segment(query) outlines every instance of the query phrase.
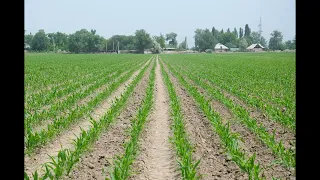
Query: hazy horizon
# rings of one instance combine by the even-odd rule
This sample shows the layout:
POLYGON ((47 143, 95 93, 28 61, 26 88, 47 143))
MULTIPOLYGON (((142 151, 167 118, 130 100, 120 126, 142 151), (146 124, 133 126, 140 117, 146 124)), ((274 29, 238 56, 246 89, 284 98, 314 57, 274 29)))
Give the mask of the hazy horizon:
POLYGON ((135 31, 139 29, 145 29, 152 36, 173 32, 177 33, 177 40, 180 44, 187 36, 188 47, 194 47, 194 33, 197 28, 203 29, 207 28, 211 30, 213 26, 220 31, 222 28, 225 33, 228 27, 232 31, 236 26, 238 33, 241 26, 244 30, 245 24, 249 25, 251 31, 258 31, 259 20, 262 19, 262 34, 268 41, 273 30, 278 30, 282 32, 283 36, 283 41, 292 40, 296 34, 295 30, 296 26, 295 1, 291 0, 264 0, 256 1, 252 0, 232 1, 228 0, 222 1, 211 0, 185 1, 178 0, 174 1, 165 0, 156 2, 156 1, 139 0, 133 1, 126 0, 110 1, 94 0, 90 1, 78 0, 70 0, 66 1, 58 0, 53 1, 43 0, 25 0, 25 30, 29 33, 35 34, 40 29, 44 29, 46 33, 55 32, 59 31, 70 34, 84 28, 88 30, 95 29, 98 34, 106 38, 109 38, 114 35, 134 35, 135 31))

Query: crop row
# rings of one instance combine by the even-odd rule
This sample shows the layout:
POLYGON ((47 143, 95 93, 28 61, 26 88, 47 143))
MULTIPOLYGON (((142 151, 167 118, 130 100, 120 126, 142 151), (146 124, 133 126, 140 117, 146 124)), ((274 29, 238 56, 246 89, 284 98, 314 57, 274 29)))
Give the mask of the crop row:
POLYGON ((184 70, 196 76, 200 76, 202 77, 216 87, 219 87, 238 97, 248 104, 261 110, 266 113, 269 118, 278 122, 289 128, 293 131, 295 131, 295 111, 294 74, 292 71, 292 62, 295 62, 288 59, 272 60, 270 63, 260 57, 251 57, 247 60, 243 59, 239 59, 232 56, 227 57, 231 59, 210 59, 206 60, 199 57, 190 57, 186 56, 182 58, 173 57, 170 59, 175 60, 170 64, 181 67, 184 70), (282 70, 278 69, 283 66, 282 70))
POLYGON ((53 123, 48 125, 47 127, 48 128, 38 132, 27 131, 25 141, 26 151, 27 153, 32 152, 35 148, 47 143, 48 142, 60 132, 69 127, 70 127, 71 124, 75 122, 80 118, 84 116, 88 116, 95 107, 96 107, 106 98, 113 92, 124 82, 128 80, 132 75, 135 70, 136 69, 132 69, 129 73, 120 78, 116 81, 113 82, 105 89, 95 97, 88 102, 88 103, 81 106, 77 106, 74 110, 70 112, 68 116, 64 117, 59 117, 53 121, 53 123))
POLYGON ((188 180, 200 179, 201 175, 197 174, 196 169, 200 162, 200 160, 194 161, 192 157, 193 148, 191 144, 188 139, 188 135, 185 130, 185 126, 183 118, 183 115, 181 107, 181 103, 176 93, 173 85, 169 78, 169 77, 162 64, 161 65, 161 70, 163 77, 165 83, 168 90, 170 100, 171 116, 172 121, 173 119, 172 127, 174 136, 173 139, 173 144, 175 145, 176 153, 179 158, 178 162, 181 172, 182 178, 188 180))
MULTIPOLYGON (((117 98, 105 115, 103 115, 98 121, 91 119, 92 126, 88 131, 83 130, 79 136, 74 142, 74 149, 61 149, 59 152, 57 157, 51 157, 52 161, 44 164, 44 173, 40 176, 36 170, 32 175, 33 179, 43 179, 47 178, 54 179, 58 179, 65 174, 69 174, 71 170, 75 163, 79 161, 79 159, 83 153, 85 153, 93 142, 98 139, 100 134, 105 131, 105 130, 114 120, 119 114, 126 103, 129 97, 132 93, 134 89, 137 84, 142 78, 148 66, 145 66, 139 73, 132 82, 132 83, 127 86, 126 91, 122 94, 120 98, 117 98)), ((26 172, 25 174, 25 179, 30 179, 26 172)))
MULTIPOLYGON (((257 123, 257 121, 249 116, 249 114, 242 106, 235 103, 230 99, 225 97, 222 92, 218 90, 207 84, 201 79, 203 77, 196 77, 189 74, 185 73, 185 75, 199 86, 209 92, 212 97, 220 102, 230 109, 232 113, 238 117, 242 124, 243 124, 251 131, 258 136, 261 141, 270 148, 275 155, 282 160, 281 163, 288 167, 295 167, 295 154, 294 150, 290 149, 289 150, 285 149, 282 142, 276 142, 274 134, 269 134, 265 127, 261 124, 257 123)), ((169 69, 176 73, 176 71, 168 64, 169 69)), ((179 71, 180 74, 183 74, 182 71, 179 71)))
POLYGON ((61 83, 68 81, 68 80, 81 79, 81 77, 89 73, 97 71, 97 69, 101 69, 101 67, 109 67, 110 69, 124 65, 130 64, 135 61, 138 61, 147 57, 137 56, 126 55, 128 56, 118 56, 101 54, 93 55, 63 55, 57 54, 55 55, 44 55, 38 56, 30 55, 26 55, 25 60, 25 89, 27 92, 31 92, 39 90, 44 89, 49 86, 54 86, 61 83))
MULTIPOLYGON (((61 100, 51 104, 50 108, 48 110, 44 110, 38 113, 37 111, 32 114, 30 113, 28 114, 30 115, 25 117, 26 127, 33 127, 33 126, 43 122, 51 118, 57 118, 57 116, 62 113, 60 112, 67 111, 72 112, 74 109, 74 104, 85 97, 91 94, 97 89, 103 85, 106 84, 111 84, 111 82, 116 81, 116 78, 124 72, 120 71, 116 71, 112 76, 108 77, 104 77, 93 79, 94 83, 89 83, 90 85, 85 89, 80 90, 82 91, 77 91, 73 90, 74 92, 69 96, 62 101, 61 100)), ((129 71, 129 75, 133 71, 138 68, 140 64, 137 66, 138 65, 131 67, 127 67, 127 68, 132 71, 129 71)), ((26 112, 28 113, 27 109, 26 112)))
POLYGON ((131 122, 132 122, 130 134, 131 139, 126 143, 124 145, 125 152, 122 156, 118 155, 114 161, 114 165, 111 172, 110 171, 110 176, 112 180, 123 180, 127 179, 130 175, 131 166, 135 159, 137 154, 138 148, 138 143, 139 137, 144 127, 145 122, 150 111, 154 100, 154 95, 155 73, 155 61, 153 61, 153 66, 151 72, 149 76, 149 81, 145 97, 142 104, 139 107, 137 115, 131 122))
POLYGON ((232 132, 229 126, 229 122, 225 124, 221 121, 221 117, 211 106, 210 101, 205 99, 205 97, 200 94, 196 87, 190 84, 185 80, 184 80, 182 76, 175 72, 170 69, 170 71, 179 81, 187 90, 190 94, 196 101, 203 112, 212 124, 227 152, 230 159, 236 163, 243 171, 247 173, 250 179, 265 179, 261 175, 261 170, 260 165, 255 163, 256 154, 254 152, 253 156, 248 156, 239 146, 239 142, 240 140, 237 134, 232 132))

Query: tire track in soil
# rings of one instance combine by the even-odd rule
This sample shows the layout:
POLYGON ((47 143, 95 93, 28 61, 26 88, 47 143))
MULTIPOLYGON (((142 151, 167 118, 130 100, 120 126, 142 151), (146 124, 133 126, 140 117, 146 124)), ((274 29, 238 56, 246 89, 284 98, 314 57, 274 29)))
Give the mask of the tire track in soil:
POLYGON ((237 164, 227 158, 227 155, 223 152, 225 151, 222 144, 221 144, 219 135, 215 132, 214 128, 211 123, 202 112, 196 103, 192 96, 189 95, 187 91, 172 74, 167 70, 165 63, 164 66, 169 75, 170 79, 174 85, 176 92, 179 97, 181 101, 181 106, 183 111, 186 130, 194 149, 193 155, 195 160, 201 159, 197 172, 204 175, 202 179, 209 180, 216 180, 220 179, 224 180, 235 179, 244 180, 248 179, 248 175, 241 170, 237 164))
MULTIPOLYGON (((45 163, 50 161, 49 155, 55 157, 62 148, 66 148, 73 149, 73 145, 72 143, 81 133, 80 126, 83 130, 87 130, 91 127, 90 118, 81 118, 78 123, 73 125, 67 130, 62 133, 57 137, 45 146, 40 148, 35 151, 34 155, 30 156, 25 156, 25 171, 29 176, 37 169, 39 176, 44 172, 40 171, 41 169, 41 165, 45 163)), ((126 90, 126 86, 132 82, 134 78, 138 75, 141 70, 145 66, 150 62, 151 57, 145 64, 130 77, 130 79, 118 87, 119 88, 115 91, 102 103, 96 108, 95 108, 91 114, 91 117, 95 120, 99 120, 107 111, 111 106, 115 98, 119 98, 124 91, 126 90)))
POLYGON ((138 107, 142 104, 142 100, 144 99, 147 86, 148 86, 149 76, 152 66, 150 66, 145 74, 142 79, 135 88, 132 95, 129 97, 128 102, 126 106, 117 118, 114 124, 111 124, 108 131, 104 133, 102 133, 98 140, 97 140, 89 153, 83 155, 81 159, 77 165, 73 169, 68 176, 66 176, 62 179, 79 179, 94 180, 98 179, 104 180, 105 178, 104 171, 109 179, 108 169, 113 165, 113 158, 118 154, 122 154, 124 150, 123 144, 130 139, 129 134, 127 132, 128 128, 131 128, 131 122, 135 117, 137 113, 138 107))
POLYGON ((141 180, 163 180, 174 179, 177 175, 176 171, 177 167, 174 156, 174 152, 170 149, 171 145, 169 142, 169 138, 172 134, 170 127, 169 104, 169 99, 164 82, 163 81, 160 69, 160 65, 158 61, 158 55, 157 58, 155 89, 155 96, 154 107, 149 119, 142 134, 139 144, 140 149, 140 153, 133 164, 134 170, 137 174, 132 175, 129 179, 134 180, 138 179, 141 180))
POLYGON ((216 112, 220 114, 222 122, 226 124, 229 120, 231 132, 235 132, 240 134, 244 141, 239 141, 239 145, 247 154, 251 156, 256 152, 256 161, 260 163, 260 167, 264 170, 263 175, 268 179, 272 179, 272 177, 284 179, 290 179, 294 177, 294 169, 288 169, 281 165, 277 164, 271 165, 272 161, 276 160, 277 158, 268 147, 261 142, 258 137, 237 120, 235 116, 232 114, 228 108, 219 102, 213 99, 208 95, 207 91, 200 87, 195 85, 193 81, 192 81, 186 77, 184 77, 187 82, 196 86, 199 92, 207 99, 211 99, 211 106, 216 112))

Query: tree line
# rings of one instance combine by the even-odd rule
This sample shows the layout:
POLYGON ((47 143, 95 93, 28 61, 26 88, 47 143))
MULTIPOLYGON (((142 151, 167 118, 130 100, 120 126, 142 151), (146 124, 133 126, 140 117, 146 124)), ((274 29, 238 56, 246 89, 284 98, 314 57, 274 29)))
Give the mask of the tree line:
MULTIPOLYGON (((136 30, 134 35, 115 35, 107 39, 102 36, 98 35, 94 29, 89 30, 85 29, 78 30, 74 33, 70 34, 59 32, 51 33, 47 33, 41 28, 36 34, 25 34, 25 42, 28 46, 24 48, 36 52, 63 51, 77 53, 92 53, 116 49, 119 41, 119 50, 134 50, 138 53, 143 53, 147 49, 151 50, 154 53, 160 53, 165 48, 175 48, 178 50, 184 50, 188 49, 187 44, 185 40, 178 44, 177 39, 177 33, 172 32, 165 35, 161 34, 158 36, 152 36, 143 29, 136 30)), ((230 48, 238 48, 242 51, 245 51, 248 46, 254 43, 259 43, 263 46, 272 50, 295 49, 295 39, 283 42, 283 36, 281 32, 277 30, 272 31, 269 42, 258 32, 252 32, 247 23, 243 30, 240 26, 239 31, 235 27, 232 32, 229 27, 225 33, 223 29, 219 31, 214 26, 211 30, 207 29, 196 29, 194 37, 195 43, 193 50, 202 52, 208 49, 213 49, 217 43, 221 43, 230 48)))
MULTIPOLYGON (((145 49, 149 49, 155 53, 159 53, 166 47, 176 47, 178 46, 176 38, 177 34, 172 32, 165 35, 160 34, 159 36, 152 36, 143 29, 137 30, 134 35, 115 35, 107 39, 102 36, 98 35, 94 29, 89 30, 83 29, 79 30, 74 33, 70 34, 60 32, 52 33, 46 33, 42 28, 38 32, 33 35, 33 33, 25 34, 25 49, 36 52, 60 51, 64 51, 76 53, 90 53, 99 52, 107 50, 116 50, 119 41, 119 50, 135 50, 139 53, 143 53, 145 49)), ((180 44, 180 48, 185 48, 187 43, 183 42, 180 44)))
POLYGON ((268 44, 266 40, 259 32, 251 31, 248 24, 246 24, 243 30, 240 26, 239 31, 235 28, 231 31, 229 27, 225 33, 223 29, 219 30, 212 26, 211 32, 208 28, 204 29, 196 29, 194 37, 195 41, 195 45, 194 50, 202 52, 208 49, 213 49, 217 43, 221 43, 230 48, 239 48, 240 51, 246 51, 246 49, 249 45, 258 43, 270 50, 281 50, 288 49, 292 50, 295 49, 295 43, 296 39, 290 40, 283 42, 283 36, 281 31, 274 30, 271 34, 268 44))

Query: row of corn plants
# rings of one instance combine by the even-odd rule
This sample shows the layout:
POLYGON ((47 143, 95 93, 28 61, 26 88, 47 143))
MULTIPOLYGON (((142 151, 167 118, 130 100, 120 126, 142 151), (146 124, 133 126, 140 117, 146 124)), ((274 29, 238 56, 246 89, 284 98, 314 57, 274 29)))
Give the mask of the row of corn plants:
POLYGON ((254 57, 258 59, 251 59, 246 62, 242 59, 232 59, 232 57, 226 61, 221 61, 220 59, 207 61, 201 57, 188 57, 186 56, 182 59, 171 57, 177 60, 171 63, 181 67, 187 71, 192 73, 197 76, 202 76, 213 85, 225 90, 233 95, 238 97, 243 101, 253 107, 258 108, 264 112, 271 119, 280 123, 294 131, 295 131, 295 98, 294 87, 292 83, 292 69, 291 67, 292 62, 289 60, 282 60, 270 61, 271 64, 260 57, 254 57), (290 66, 285 68, 286 71, 282 72, 277 72, 279 68, 276 67, 277 63, 279 66, 289 64, 290 66), (244 72, 241 68, 242 65, 249 69, 244 72), (263 81, 259 80, 259 78, 266 79, 263 81), (215 68, 215 72, 211 70, 215 68), (195 62, 201 62, 196 64, 195 62))
POLYGON ((117 81, 113 82, 104 90, 88 102, 88 103, 81 106, 77 106, 72 112, 70 112, 68 116, 64 117, 59 117, 52 122, 54 123, 49 124, 46 129, 44 129, 39 132, 32 132, 32 128, 26 128, 27 132, 25 138, 25 153, 28 154, 32 153, 36 148, 47 143, 48 142, 62 131, 63 131, 80 118, 89 115, 94 108, 96 107, 113 92, 123 83, 129 79, 136 70, 132 69, 131 71, 117 81))
POLYGON ((149 81, 148 86, 146 90, 146 94, 141 105, 140 104, 136 117, 130 122, 132 122, 130 134, 130 139, 126 144, 125 142, 124 147, 125 151, 123 155, 117 155, 114 161, 114 165, 111 171, 110 172, 110 176, 112 180, 123 180, 127 179, 130 175, 131 166, 133 163, 136 157, 138 149, 138 143, 139 137, 141 133, 144 128, 145 122, 150 111, 154 100, 154 95, 155 73, 155 61, 153 61, 153 66, 151 72, 149 76, 149 81))
MULTIPOLYGON (((32 173, 31 178, 25 171, 24 175, 24 179, 28 180, 32 178, 35 180, 42 179, 60 179, 64 175, 68 175, 71 171, 73 166, 78 162, 81 155, 85 153, 94 142, 98 139, 100 134, 106 130, 119 114, 125 105, 128 99, 132 93, 134 89, 138 83, 142 78, 148 66, 144 66, 139 73, 132 82, 132 83, 128 85, 126 91, 118 98, 114 102, 109 110, 97 121, 91 118, 92 127, 86 131, 84 129, 74 142, 74 147, 71 149, 61 149, 58 153, 57 157, 50 157, 52 161, 47 163, 43 164, 43 168, 44 172, 40 174, 36 171, 32 173)), ((151 63, 149 61, 148 65, 151 63)))
POLYGON ((201 109, 212 124, 226 150, 227 154, 231 160, 235 162, 240 168, 242 170, 248 174, 249 179, 266 179, 261 175, 262 169, 260 168, 260 164, 255 163, 256 154, 255 153, 251 156, 249 156, 240 148, 238 143, 240 140, 239 135, 231 131, 229 122, 225 124, 221 121, 221 116, 216 112, 215 112, 210 103, 205 97, 201 95, 195 86, 191 85, 186 81, 184 80, 182 76, 175 72, 170 70, 171 72, 187 90, 190 94, 196 101, 201 109))
MULTIPOLYGON (((90 78, 100 77, 104 75, 104 76, 109 74, 110 73, 115 71, 115 69, 119 69, 124 66, 129 66, 127 67, 141 63, 145 60, 141 59, 136 62, 137 61, 131 61, 119 64, 112 64, 102 69, 84 69, 79 70, 75 71, 78 72, 78 76, 73 78, 74 79, 65 80, 62 82, 58 84, 50 85, 48 86, 52 86, 52 87, 39 90, 35 92, 29 92, 27 87, 25 87, 25 91, 26 97, 25 95, 26 102, 28 102, 31 100, 43 98, 47 99, 51 96, 58 97, 56 96, 60 97, 64 94, 60 94, 62 93, 64 89, 69 88, 70 84, 74 86, 80 84, 85 84, 82 82, 90 78), (55 92, 53 96, 48 94, 55 92)), ((26 103, 24 104, 29 105, 30 103, 26 103)), ((31 82, 32 84, 35 82, 31 82)), ((27 108, 27 106, 24 107, 27 108)), ((69 73, 68 76, 69 78, 69 73)))
POLYGON ((161 71, 166 87, 167 87, 170 100, 171 116, 173 122, 171 126, 174 135, 172 139, 173 144, 175 145, 176 153, 179 158, 178 163, 181 171, 182 179, 186 180, 190 180, 201 179, 202 175, 197 174, 197 168, 201 160, 193 160, 192 156, 193 148, 191 144, 188 139, 188 135, 185 130, 185 125, 184 123, 180 100, 176 93, 175 89, 168 75, 161 64, 161 71))
POLYGON ((117 56, 99 54, 93 55, 68 55, 56 54, 46 55, 43 54, 39 55, 25 55, 25 90, 28 92, 32 92, 37 91, 41 89, 45 89, 49 86, 54 86, 61 83, 65 82, 69 80, 73 80, 78 79, 85 75, 89 73, 94 72, 103 67, 110 67, 112 70, 113 66, 121 66, 121 64, 130 63, 134 62, 137 59, 144 59, 144 57, 138 55, 134 56, 127 55, 117 56))
MULTIPOLYGON (((72 94, 62 101, 58 101, 58 102, 52 104, 48 110, 44 110, 39 113, 35 111, 32 115, 28 110, 25 110, 27 114, 29 114, 30 115, 25 117, 25 122, 27 127, 33 127, 51 118, 53 118, 58 117, 56 116, 62 113, 60 112, 67 111, 72 112, 73 109, 74 111, 74 104, 78 102, 81 98, 82 99, 91 94, 97 89, 105 84, 108 84, 116 80, 119 75, 123 73, 122 71, 118 71, 110 77, 102 77, 91 80, 96 82, 92 84, 85 89, 83 89, 80 91, 74 91, 72 94)), ((131 68, 127 67, 133 71, 138 68, 141 64, 138 65, 131 68)))
MULTIPOLYGON (((295 151, 290 148, 288 150, 284 147, 282 142, 277 142, 274 134, 270 134, 262 124, 258 123, 255 119, 251 118, 248 112, 240 105, 234 102, 230 99, 224 96, 222 92, 215 88, 204 82, 202 78, 193 76, 187 73, 185 75, 195 83, 209 92, 212 97, 216 99, 230 109, 234 115, 236 115, 243 124, 251 131, 256 134, 261 141, 270 148, 277 157, 282 160, 277 162, 284 164, 287 167, 295 167, 296 164, 295 159, 295 151)), ((167 66, 172 70, 170 65, 167 66)), ((179 72, 182 73, 181 69, 179 72)))
POLYGON ((64 95, 68 94, 72 92, 77 88, 81 88, 85 85, 91 82, 94 82, 96 79, 100 79, 106 77, 110 73, 115 71, 113 70, 107 70, 109 71, 102 72, 98 74, 98 73, 94 76, 84 77, 79 81, 68 85, 64 85, 63 87, 56 86, 50 89, 50 92, 46 93, 38 93, 29 95, 25 100, 25 109, 31 112, 31 111, 35 111, 46 105, 51 104, 56 100, 64 96, 64 95))

